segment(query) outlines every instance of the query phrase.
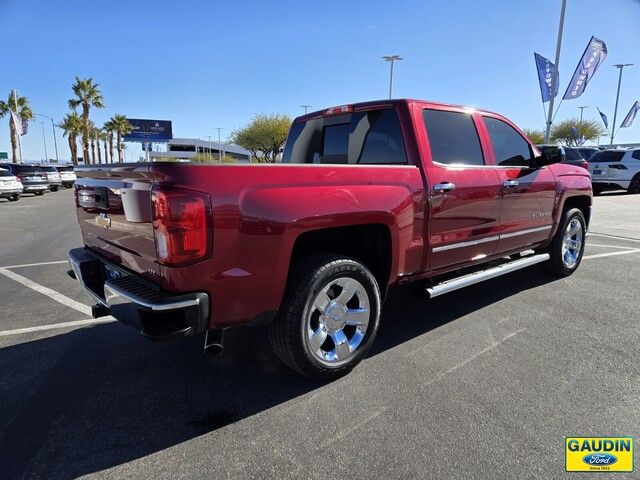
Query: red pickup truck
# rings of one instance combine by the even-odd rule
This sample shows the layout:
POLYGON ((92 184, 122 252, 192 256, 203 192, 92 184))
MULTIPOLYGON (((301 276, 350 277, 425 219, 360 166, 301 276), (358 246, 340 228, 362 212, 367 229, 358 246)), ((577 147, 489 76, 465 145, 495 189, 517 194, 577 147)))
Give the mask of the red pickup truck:
POLYGON ((151 340, 167 340, 206 331, 205 352, 221 353, 223 329, 242 324, 268 322, 271 342, 283 363, 312 378, 333 378, 352 369, 372 346, 379 326, 381 306, 388 288, 409 282, 422 282, 427 295, 432 297, 538 263, 555 275, 571 275, 581 262, 593 195, 589 174, 580 167, 558 163, 560 153, 549 148, 541 155, 514 123, 495 113, 452 105, 407 99, 369 102, 331 108, 297 118, 292 125, 280 163, 205 165, 170 163, 99 165, 78 169, 75 190, 77 214, 86 246, 69 251, 70 275, 77 279, 95 302, 93 313, 95 317, 110 315, 137 328, 151 340))

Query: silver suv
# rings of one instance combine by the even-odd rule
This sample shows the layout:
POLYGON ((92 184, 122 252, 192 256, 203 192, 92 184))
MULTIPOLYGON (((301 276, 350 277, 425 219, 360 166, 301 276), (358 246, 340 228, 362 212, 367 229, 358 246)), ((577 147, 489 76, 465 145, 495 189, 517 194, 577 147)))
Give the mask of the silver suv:
POLYGON ((590 157, 588 161, 589 165, 589 171, 592 177, 593 193, 597 194, 605 190, 625 189, 630 193, 640 193, 640 148, 635 149, 623 150, 607 150, 599 152, 590 157))

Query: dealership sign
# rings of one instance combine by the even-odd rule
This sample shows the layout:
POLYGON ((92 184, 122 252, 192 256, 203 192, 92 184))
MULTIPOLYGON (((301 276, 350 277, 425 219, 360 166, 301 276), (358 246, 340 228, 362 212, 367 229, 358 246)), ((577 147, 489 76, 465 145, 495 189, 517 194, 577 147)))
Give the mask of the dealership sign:
POLYGON ((127 118, 132 127, 132 131, 127 135, 123 136, 123 140, 129 142, 166 142, 172 139, 172 126, 171 121, 161 120, 137 119, 127 118))

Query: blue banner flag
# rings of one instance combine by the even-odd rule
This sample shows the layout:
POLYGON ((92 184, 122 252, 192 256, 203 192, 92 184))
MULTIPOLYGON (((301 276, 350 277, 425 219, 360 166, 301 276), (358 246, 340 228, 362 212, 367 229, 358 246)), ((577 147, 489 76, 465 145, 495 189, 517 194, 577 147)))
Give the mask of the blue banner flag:
POLYGON ((607 53, 606 45, 602 40, 592 37, 580 61, 577 66, 572 78, 562 99, 573 99, 579 97, 584 91, 588 83, 591 79, 599 66, 605 60, 607 53))
POLYGON ((599 110, 599 108, 597 108, 599 115, 600 115, 605 126, 605 128, 608 128, 608 120, 606 115, 599 110))
POLYGON ((625 118, 620 126, 620 128, 625 128, 630 127, 636 115, 636 114, 640 109, 640 101, 636 101, 633 105, 625 118))
MULTIPOLYGON (((551 100, 551 95, 554 72, 555 72, 555 65, 548 59, 534 52, 534 56, 536 64, 543 103, 551 100)), ((559 86, 559 73, 556 80, 554 97, 557 95, 559 86)))

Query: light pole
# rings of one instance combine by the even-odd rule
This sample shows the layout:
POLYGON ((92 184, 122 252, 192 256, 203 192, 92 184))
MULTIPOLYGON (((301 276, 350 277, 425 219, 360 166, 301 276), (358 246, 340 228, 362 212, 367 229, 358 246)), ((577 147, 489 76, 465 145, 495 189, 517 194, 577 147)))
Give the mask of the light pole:
POLYGON ((221 140, 221 138, 220 133, 222 129, 221 127, 217 127, 216 129, 218 133, 218 152, 219 162, 223 161, 222 160, 221 140))
POLYGON ((553 110, 556 88, 558 80, 559 67, 560 55, 563 31, 565 11, 566 9, 566 0, 562 0, 561 10, 558 34, 556 47, 554 75, 553 75, 551 87, 551 95, 547 120, 544 142, 545 144, 549 143, 549 140, 551 129, 553 110))
POLYGON ((385 61, 390 62, 390 70, 389 93, 389 99, 393 98, 392 97, 393 74, 394 62, 397 61, 403 60, 403 58, 398 55, 394 54, 395 55, 387 55, 382 57, 385 61))
POLYGON ((615 130, 616 119, 620 92, 621 86, 622 72, 624 67, 634 65, 632 64, 616 64, 613 66, 619 69, 619 76, 617 89, 616 100, 615 104, 613 121, 611 129, 611 133, 610 146, 613 146, 613 142, 614 138, 615 130))
POLYGON ((206 140, 207 138, 209 142, 209 148, 208 146, 209 153, 208 158, 209 156, 209 162, 213 161, 212 160, 211 143, 212 143, 211 138, 213 137, 209 136, 205 136, 206 140))
POLYGON ((580 141, 581 137, 581 130, 583 118, 583 110, 590 107, 586 106, 579 106, 578 109, 580 109, 580 117, 578 127, 578 141, 580 141))
POLYGON ((47 150, 45 132, 44 127, 44 123, 43 121, 39 122, 41 123, 43 139, 44 148, 45 156, 45 163, 48 163, 48 155, 47 150))
POLYGON ((311 106, 312 105, 305 104, 304 105, 300 105, 300 107, 304 109, 304 113, 307 114, 308 110, 311 106))
POLYGON ((56 136, 54 119, 45 115, 38 113, 33 112, 35 113, 33 114, 46 118, 51 121, 54 144, 56 159, 56 163, 59 163, 58 153, 56 136))

